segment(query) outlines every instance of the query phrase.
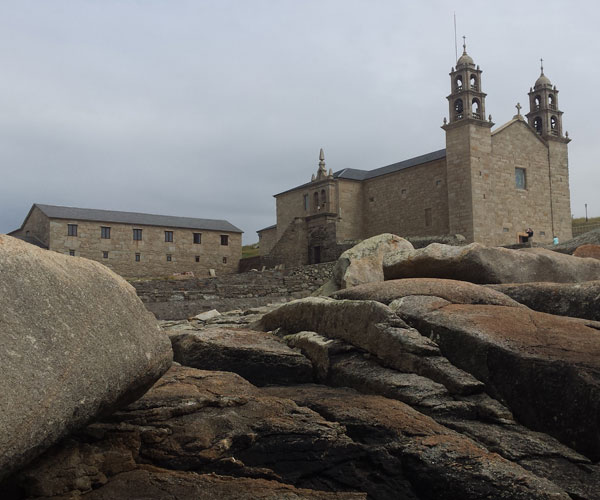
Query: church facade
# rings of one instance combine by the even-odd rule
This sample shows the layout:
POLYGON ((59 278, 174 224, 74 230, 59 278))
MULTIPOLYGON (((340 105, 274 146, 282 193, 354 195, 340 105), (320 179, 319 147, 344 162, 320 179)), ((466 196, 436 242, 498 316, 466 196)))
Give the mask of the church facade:
POLYGON ((482 72, 465 49, 450 73, 449 118, 444 120, 446 148, 373 170, 343 169, 335 172, 327 171, 322 150, 317 172, 309 182, 275 195, 277 218, 276 224, 258 231, 261 255, 267 264, 298 265, 336 260, 345 242, 360 240, 385 232, 406 236, 434 236, 461 233, 467 241, 496 246, 518 243, 529 226, 534 229, 536 242, 551 243, 554 237, 564 240, 572 238, 568 162, 568 133, 563 133, 562 114, 558 106, 558 92, 543 71, 529 92, 529 112, 523 117, 519 104, 512 120, 492 131, 494 124, 485 112, 485 94, 482 90, 482 72))

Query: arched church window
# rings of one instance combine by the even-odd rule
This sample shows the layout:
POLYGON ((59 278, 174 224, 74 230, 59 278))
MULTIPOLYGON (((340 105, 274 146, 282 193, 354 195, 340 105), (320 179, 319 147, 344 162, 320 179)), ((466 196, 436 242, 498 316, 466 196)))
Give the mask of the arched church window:
POLYGON ((541 101, 541 97, 538 95, 536 95, 534 99, 534 107, 536 110, 540 109, 541 101))
POLYGON ((475 118, 481 119, 480 110, 480 104, 478 99, 474 98, 472 101, 471 112, 472 112, 472 116, 475 118))
POLYGON ((325 207, 327 201, 326 196, 326 192, 323 188, 321 191, 321 206, 325 207))
POLYGON ((551 133, 554 135, 558 135, 558 120, 556 116, 552 116, 550 120, 551 133))
POLYGON ((555 105, 555 101, 554 96, 553 94, 549 94, 548 99, 549 108, 552 109, 556 109, 555 105))
POLYGON ((454 104, 454 110, 456 114, 456 119, 462 119, 463 117, 463 111, 464 111, 463 107, 463 103, 462 99, 457 99, 454 104))
POLYGON ((474 74, 473 73, 470 77, 470 88, 477 91, 478 89, 478 85, 477 76, 474 74))
POLYGON ((541 134, 542 132, 542 121, 540 117, 536 117, 534 120, 534 128, 538 134, 541 134))
POLYGON ((313 198, 314 196, 314 209, 317 210, 320 208, 319 205, 319 193, 317 192, 315 192, 313 198))
POLYGON ((455 91, 462 91, 463 89, 463 83, 462 78, 460 75, 455 78, 455 91))

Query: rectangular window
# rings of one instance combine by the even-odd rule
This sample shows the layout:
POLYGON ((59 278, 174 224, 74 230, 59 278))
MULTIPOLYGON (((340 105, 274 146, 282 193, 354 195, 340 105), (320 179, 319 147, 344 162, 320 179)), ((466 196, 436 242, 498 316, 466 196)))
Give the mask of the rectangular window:
POLYGON ((173 242, 173 231, 165 231, 165 242, 173 242))
POLYGON ((172 256, 171 254, 167 254, 166 257, 167 262, 171 262, 172 260, 172 256))
POLYGON ((526 170, 523 168, 515 168, 515 176, 516 188, 524 190, 527 189, 526 176, 526 170))
POLYGON ((142 229, 133 229, 133 240, 138 241, 142 240, 142 229))
POLYGON ((68 236, 77 236, 77 224, 68 224, 68 236))
POLYGON ((193 243, 196 244, 201 244, 201 233, 193 233, 193 243))
POLYGON ((103 257, 104 259, 108 259, 108 256, 109 252, 107 251, 103 251, 103 257))
POLYGON ((200 256, 195 256, 195 262, 200 262, 200 256))
POLYGON ((110 232, 111 228, 102 226, 101 229, 101 238, 104 239, 110 239, 110 232))
POLYGON ((136 262, 140 262, 141 260, 141 255, 140 253, 136 253, 135 256, 135 260, 136 262))
POLYGON ((75 250, 69 250, 69 255, 71 256, 75 256, 75 250))
POLYGON ((223 246, 227 246, 228 244, 228 235, 221 235, 221 245, 223 246))
POLYGON ((427 208, 426 210, 425 208, 425 226, 428 227, 432 225, 432 210, 431 208, 427 208))
POLYGON ((227 262, 227 257, 223 257, 223 263, 226 264, 227 262))
POLYGON ((309 196, 308 194, 304 194, 303 198, 303 202, 304 210, 307 211, 308 211, 309 207, 309 196))

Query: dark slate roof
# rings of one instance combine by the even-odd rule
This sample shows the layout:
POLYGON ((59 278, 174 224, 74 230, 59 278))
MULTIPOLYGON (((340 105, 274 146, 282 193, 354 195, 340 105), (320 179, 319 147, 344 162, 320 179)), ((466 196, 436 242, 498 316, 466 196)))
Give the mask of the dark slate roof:
POLYGON ((10 233, 6 233, 16 238, 43 249, 48 249, 48 246, 47 246, 42 242, 36 238, 35 237, 18 235, 13 235, 10 233))
POLYGON ((171 216, 139 213, 70 207, 47 205, 37 203, 33 206, 37 206, 44 214, 50 218, 104 222, 120 223, 136 225, 155 226, 194 229, 210 230, 228 232, 242 233, 243 231, 225 220, 218 220, 171 216))
MULTIPOLYGON (((334 172, 332 177, 343 179, 362 181, 391 173, 422 164, 441 159, 446 157, 446 150, 442 149, 436 151, 415 157, 399 162, 372 170, 365 170, 348 168, 334 172)), ((277 194, 276 196, 305 187, 310 186, 313 182, 309 182, 277 194)))
POLYGON ((275 224, 258 230, 255 232, 261 232, 267 230, 273 229, 277 227, 277 224, 275 224))
POLYGON ((444 158, 446 155, 446 149, 442 149, 399 162, 372 170, 349 169, 351 168, 341 170, 334 173, 334 178, 338 178, 362 181, 391 173, 411 167, 437 160, 444 158))

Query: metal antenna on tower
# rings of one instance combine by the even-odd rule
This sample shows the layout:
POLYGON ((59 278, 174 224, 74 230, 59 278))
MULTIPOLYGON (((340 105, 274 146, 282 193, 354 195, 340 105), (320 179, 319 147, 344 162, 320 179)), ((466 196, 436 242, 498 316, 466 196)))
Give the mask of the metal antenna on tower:
POLYGON ((454 11, 454 26, 455 44, 455 61, 459 60, 458 59, 457 50, 457 38, 456 19, 456 15, 454 11))

